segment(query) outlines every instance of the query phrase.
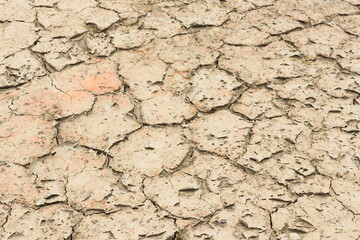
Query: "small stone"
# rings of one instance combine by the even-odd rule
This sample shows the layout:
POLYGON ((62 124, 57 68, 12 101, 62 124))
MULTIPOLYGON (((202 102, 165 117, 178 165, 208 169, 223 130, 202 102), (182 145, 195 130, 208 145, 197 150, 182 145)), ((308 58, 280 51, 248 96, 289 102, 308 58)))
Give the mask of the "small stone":
POLYGON ((289 234, 290 240, 300 240, 301 238, 299 234, 295 233, 291 233, 289 234))

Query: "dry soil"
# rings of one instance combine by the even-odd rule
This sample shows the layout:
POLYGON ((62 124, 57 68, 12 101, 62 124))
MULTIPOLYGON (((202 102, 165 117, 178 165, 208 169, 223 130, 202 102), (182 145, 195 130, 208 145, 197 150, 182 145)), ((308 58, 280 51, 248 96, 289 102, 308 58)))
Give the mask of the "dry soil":
POLYGON ((9 240, 299 240, 360 240, 360 0, 0 0, 0 239, 9 240))

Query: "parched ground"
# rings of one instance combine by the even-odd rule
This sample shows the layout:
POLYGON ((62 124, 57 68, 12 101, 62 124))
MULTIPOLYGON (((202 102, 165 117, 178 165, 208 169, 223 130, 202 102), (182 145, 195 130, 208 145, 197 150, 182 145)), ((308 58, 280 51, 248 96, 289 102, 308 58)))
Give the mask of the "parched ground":
POLYGON ((360 240, 360 0, 0 0, 0 240, 205 240, 360 240))

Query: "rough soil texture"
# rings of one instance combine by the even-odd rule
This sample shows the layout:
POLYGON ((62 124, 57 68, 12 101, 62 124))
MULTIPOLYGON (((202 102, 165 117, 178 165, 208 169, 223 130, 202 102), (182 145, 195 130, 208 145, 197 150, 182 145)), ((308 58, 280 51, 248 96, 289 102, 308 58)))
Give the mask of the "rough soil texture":
POLYGON ((360 0, 0 0, 0 240, 324 240, 360 240, 360 0))

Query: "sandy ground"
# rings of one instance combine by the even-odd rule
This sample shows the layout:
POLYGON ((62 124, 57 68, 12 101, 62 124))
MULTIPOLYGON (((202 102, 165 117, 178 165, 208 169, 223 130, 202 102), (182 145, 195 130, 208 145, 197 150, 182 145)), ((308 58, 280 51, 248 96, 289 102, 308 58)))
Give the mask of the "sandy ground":
POLYGON ((0 240, 225 240, 360 240, 360 0, 0 0, 0 240))

